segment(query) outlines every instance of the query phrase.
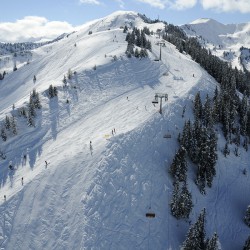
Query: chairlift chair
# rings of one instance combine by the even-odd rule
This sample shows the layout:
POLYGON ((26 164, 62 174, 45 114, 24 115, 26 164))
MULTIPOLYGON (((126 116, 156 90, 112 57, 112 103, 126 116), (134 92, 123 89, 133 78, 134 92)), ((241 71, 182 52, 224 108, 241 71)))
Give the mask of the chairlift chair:
POLYGON ((155 218, 155 213, 153 213, 149 212, 151 213, 146 213, 146 217, 151 218, 155 218))
POLYGON ((171 134, 165 134, 163 137, 167 139, 171 138, 171 134))
POLYGON ((158 104, 158 95, 155 95, 155 100, 152 101, 153 104, 158 104))

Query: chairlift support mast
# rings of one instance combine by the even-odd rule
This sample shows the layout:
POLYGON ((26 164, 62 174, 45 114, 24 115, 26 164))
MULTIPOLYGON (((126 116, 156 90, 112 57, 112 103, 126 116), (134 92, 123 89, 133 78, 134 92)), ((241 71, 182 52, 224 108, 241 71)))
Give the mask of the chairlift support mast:
POLYGON ((164 47, 165 43, 166 42, 159 42, 160 48, 160 54, 159 59, 161 62, 161 50, 162 44, 164 47))
POLYGON ((160 100, 160 108, 159 113, 162 114, 162 99, 164 98, 166 102, 168 99, 168 94, 162 93, 156 93, 155 96, 155 100, 152 101, 153 104, 158 104, 158 97, 160 100))

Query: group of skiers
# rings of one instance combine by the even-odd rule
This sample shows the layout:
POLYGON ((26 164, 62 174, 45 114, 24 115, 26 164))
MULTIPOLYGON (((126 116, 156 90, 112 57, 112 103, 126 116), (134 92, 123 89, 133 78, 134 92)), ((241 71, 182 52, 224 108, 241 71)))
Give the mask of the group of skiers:
MULTIPOLYGON (((11 160, 9 164, 9 169, 11 170, 15 170, 14 166, 13 165, 11 160)), ((24 159, 25 165, 26 163, 27 158, 26 154, 23 156, 24 159)), ((24 184, 24 176, 23 178, 22 176, 21 181, 22 187, 24 184)), ((45 161, 45 168, 47 168, 48 164, 48 163, 49 162, 45 161)), ((4 196, 4 200, 5 202, 7 197, 5 194, 4 196)))

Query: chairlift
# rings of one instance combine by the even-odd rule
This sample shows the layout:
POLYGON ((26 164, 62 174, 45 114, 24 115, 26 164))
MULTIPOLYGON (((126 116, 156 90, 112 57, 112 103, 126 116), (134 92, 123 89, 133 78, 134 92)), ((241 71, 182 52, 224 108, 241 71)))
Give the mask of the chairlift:
POLYGON ((155 98, 156 99, 151 102, 154 104, 158 104, 158 95, 156 93, 155 98))
POLYGON ((165 134, 163 137, 167 139, 171 138, 171 134, 165 134))
POLYGON ((151 218, 155 218, 155 213, 151 212, 147 212, 149 213, 146 213, 146 217, 151 218))

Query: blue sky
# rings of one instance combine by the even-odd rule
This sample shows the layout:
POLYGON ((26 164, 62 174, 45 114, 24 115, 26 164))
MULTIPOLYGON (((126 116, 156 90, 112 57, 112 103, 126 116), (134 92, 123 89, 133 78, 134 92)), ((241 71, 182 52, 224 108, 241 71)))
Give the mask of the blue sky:
POLYGON ((38 34, 40 21, 41 29, 45 31, 45 26, 51 36, 55 36, 56 30, 58 25, 58 34, 63 30, 68 31, 73 28, 93 19, 100 18, 119 10, 131 10, 145 14, 152 19, 160 18, 160 19, 176 25, 188 23, 194 20, 202 17, 215 19, 225 24, 230 23, 250 22, 250 0, 160 0, 73 0, 1 0, 0 31, 0 41, 4 41, 8 36, 10 41, 16 40, 14 32, 24 32, 23 39, 32 34, 32 27, 38 34), (30 31, 28 36, 24 34, 26 31, 30 31))

